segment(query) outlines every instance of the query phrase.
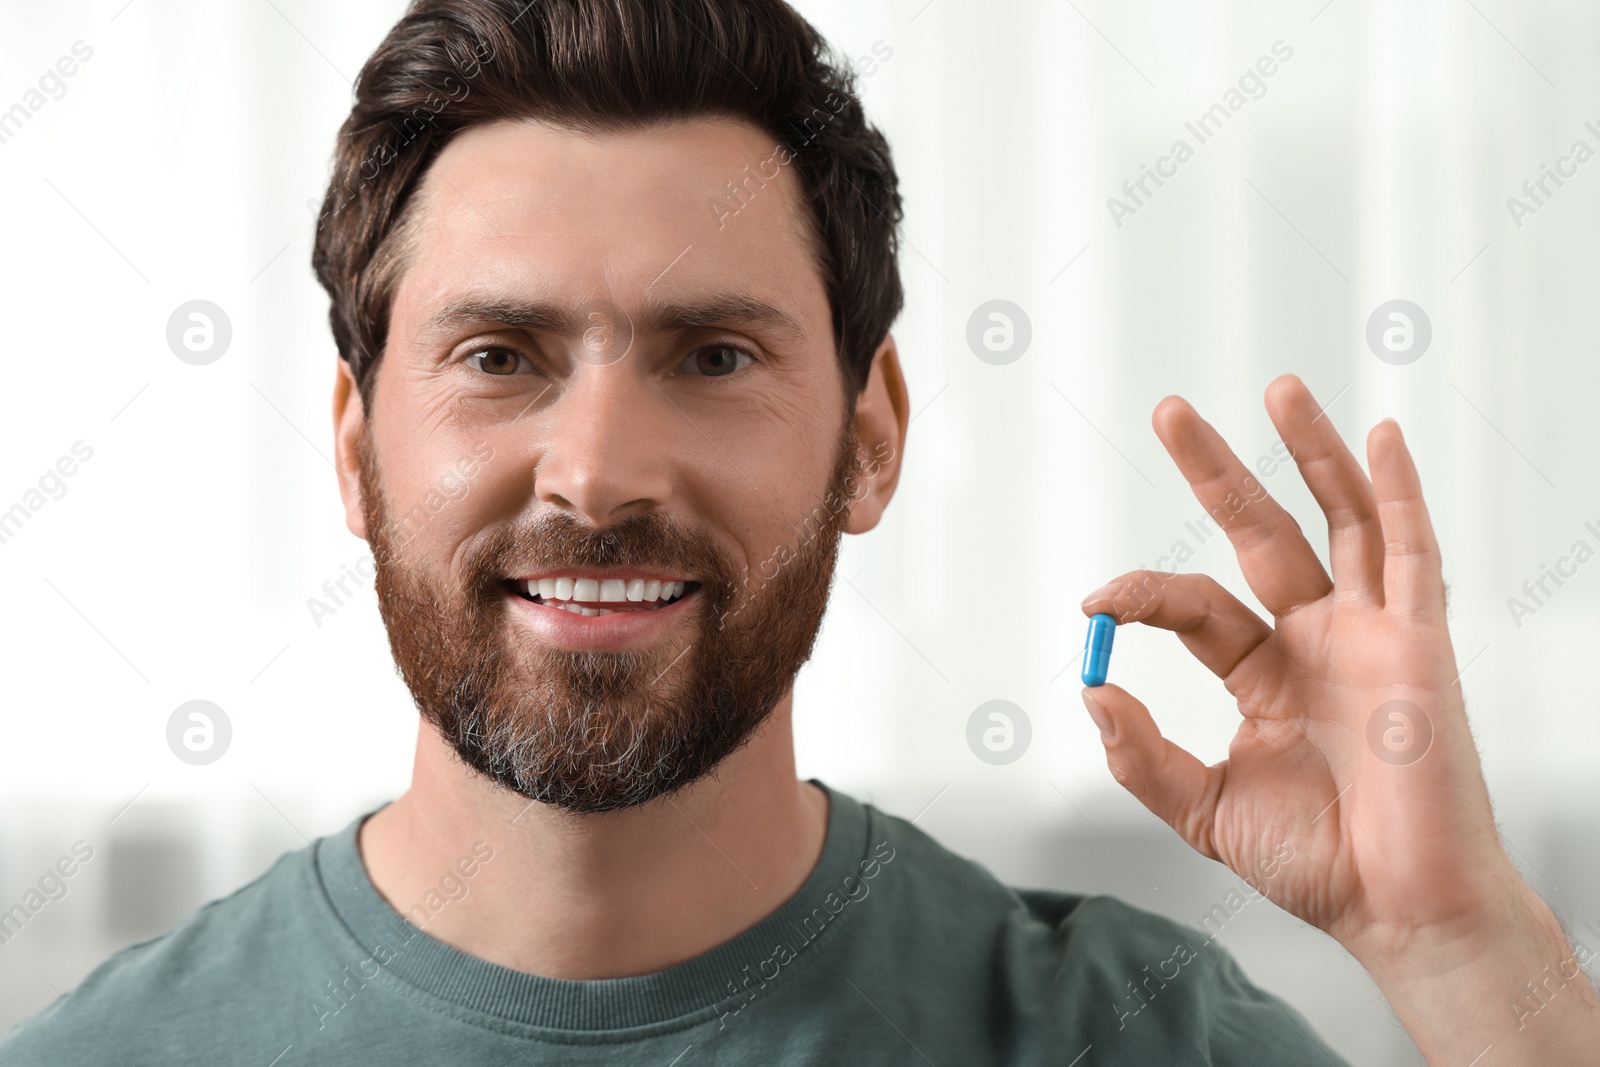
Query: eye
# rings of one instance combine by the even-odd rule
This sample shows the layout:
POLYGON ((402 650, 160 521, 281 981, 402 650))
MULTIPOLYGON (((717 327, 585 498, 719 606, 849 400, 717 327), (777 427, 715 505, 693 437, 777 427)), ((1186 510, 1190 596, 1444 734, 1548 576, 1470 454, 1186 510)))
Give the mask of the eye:
POLYGON ((731 375, 754 362, 754 358, 742 349, 726 344, 714 344, 699 348, 689 354, 679 366, 678 372, 694 376, 721 377, 731 375))
POLYGON ((507 348, 491 347, 477 350, 467 356, 464 362, 468 365, 487 374, 498 376, 508 376, 516 374, 525 363, 531 368, 531 364, 519 353, 507 348))

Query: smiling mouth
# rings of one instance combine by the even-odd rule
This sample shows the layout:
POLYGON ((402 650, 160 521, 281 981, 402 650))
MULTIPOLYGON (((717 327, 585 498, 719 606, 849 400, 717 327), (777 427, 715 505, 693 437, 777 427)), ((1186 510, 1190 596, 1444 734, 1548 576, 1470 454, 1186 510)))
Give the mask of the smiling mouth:
POLYGON ((588 617, 596 617, 622 612, 651 611, 674 604, 698 590, 701 583, 687 580, 629 579, 612 579, 572 576, 550 576, 536 579, 507 579, 506 586, 512 593, 530 602, 588 617))

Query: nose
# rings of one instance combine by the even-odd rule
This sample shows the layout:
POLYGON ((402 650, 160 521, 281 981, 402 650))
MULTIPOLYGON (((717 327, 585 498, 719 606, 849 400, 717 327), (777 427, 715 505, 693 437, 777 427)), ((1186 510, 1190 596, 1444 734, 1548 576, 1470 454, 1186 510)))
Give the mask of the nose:
POLYGON ((543 451, 535 470, 535 496, 598 528, 664 505, 671 493, 671 432, 661 421, 662 400, 656 396, 651 383, 630 372, 629 359, 608 365, 580 365, 564 392, 543 418, 547 430, 543 451))

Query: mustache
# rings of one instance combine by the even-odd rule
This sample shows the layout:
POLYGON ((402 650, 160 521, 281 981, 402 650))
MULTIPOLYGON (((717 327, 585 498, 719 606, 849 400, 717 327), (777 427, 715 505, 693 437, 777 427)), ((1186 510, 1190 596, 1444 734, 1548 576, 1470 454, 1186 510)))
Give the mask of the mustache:
POLYGON ((497 589, 506 577, 533 571, 630 566, 685 575, 708 590, 731 589, 736 580, 732 566, 709 534, 679 525, 656 511, 636 513, 598 531, 565 512, 553 512, 498 528, 485 534, 462 561, 467 588, 482 590, 497 589))
POLYGON ((375 587, 394 658, 422 716, 471 769, 499 787, 574 814, 621 810, 672 793, 708 774, 749 740, 789 689, 812 649, 827 602, 845 512, 833 504, 853 498, 858 446, 847 423, 827 495, 800 523, 777 571, 754 581, 744 539, 725 535, 717 526, 652 505, 600 527, 548 502, 506 515, 480 515, 472 532, 444 547, 396 539, 372 455, 361 451, 362 506, 376 561, 375 587), (506 578, 567 568, 660 570, 696 581, 701 588, 683 647, 569 652, 528 640, 512 626, 506 578))

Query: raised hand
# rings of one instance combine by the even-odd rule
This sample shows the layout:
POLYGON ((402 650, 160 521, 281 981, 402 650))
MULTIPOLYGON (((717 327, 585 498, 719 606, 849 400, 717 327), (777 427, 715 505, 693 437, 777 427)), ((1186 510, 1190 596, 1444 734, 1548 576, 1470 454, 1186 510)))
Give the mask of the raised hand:
POLYGON ((1173 631, 1236 699, 1240 720, 1226 760, 1209 766, 1162 736, 1147 707, 1115 684, 1084 690, 1085 703, 1102 732, 1109 767, 1118 781, 1203 855, 1222 861, 1286 910, 1332 935, 1372 972, 1428 1055, 1473 1055, 1504 1029, 1523 1034, 1511 998, 1544 955, 1555 965, 1566 942, 1548 909, 1522 881, 1499 841, 1465 710, 1447 624, 1440 554, 1414 465, 1396 423, 1383 421, 1367 437, 1367 476, 1299 378, 1284 375, 1266 390, 1268 412, 1328 522, 1330 577, 1298 526, 1187 401, 1169 396, 1154 411, 1154 429, 1202 504, 1221 521, 1251 590, 1272 616, 1269 623, 1206 575, 1132 571, 1088 596, 1082 609, 1173 631), (1454 975, 1462 1009, 1479 983, 1495 1015, 1473 1024, 1434 1025, 1452 1009, 1446 986, 1428 984, 1454 975), (1475 959, 1501 952, 1499 977, 1478 971, 1475 959))

